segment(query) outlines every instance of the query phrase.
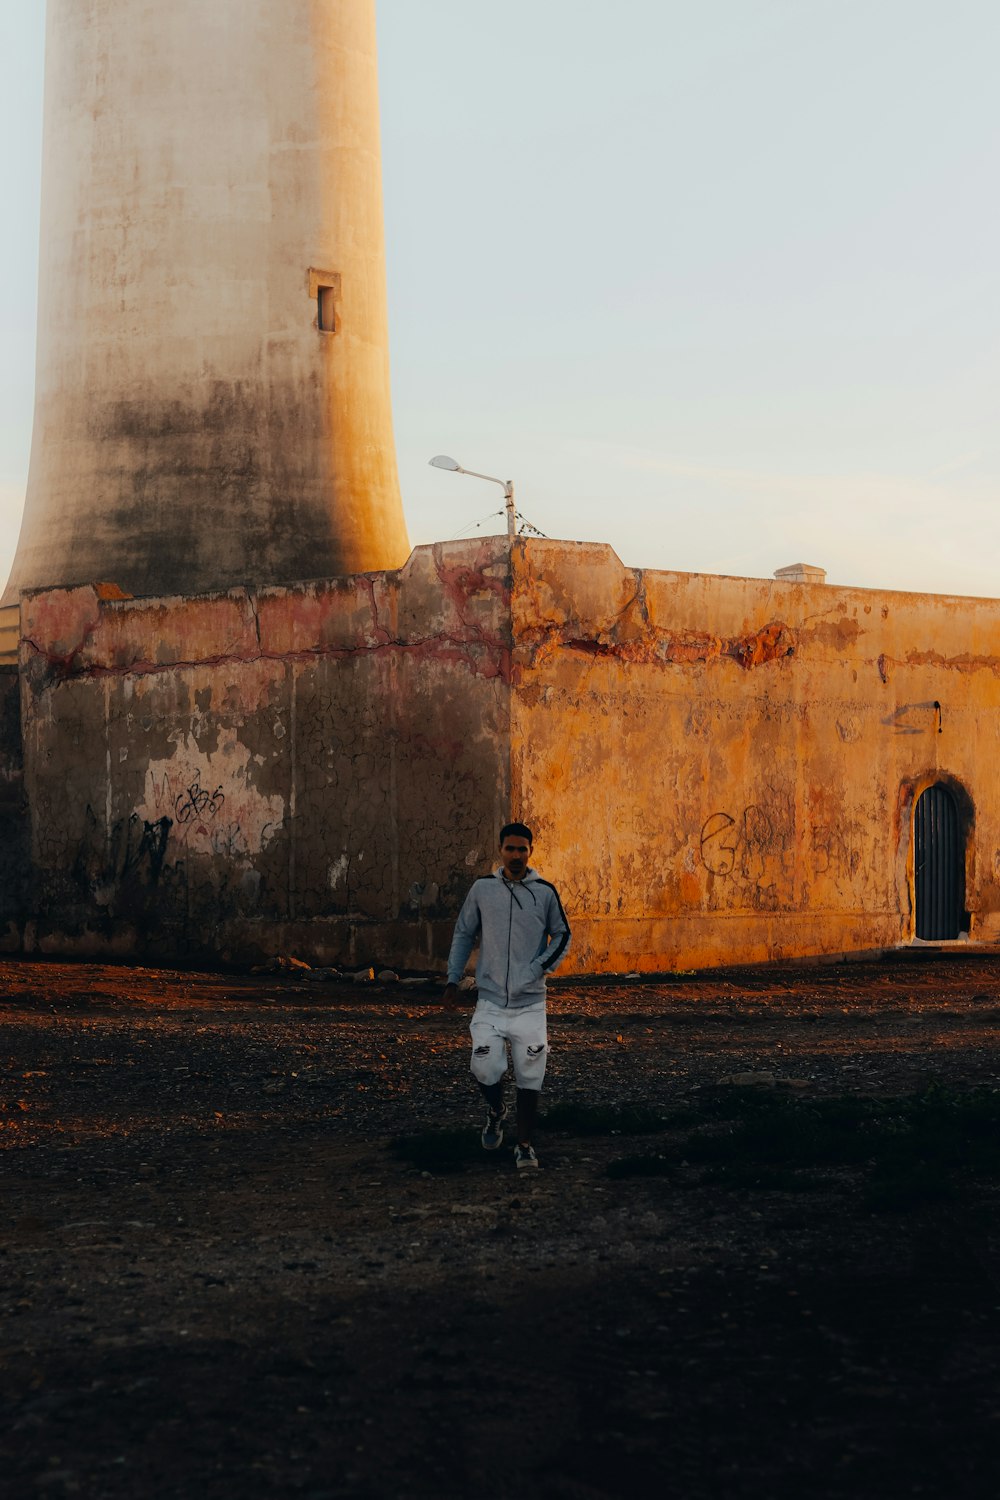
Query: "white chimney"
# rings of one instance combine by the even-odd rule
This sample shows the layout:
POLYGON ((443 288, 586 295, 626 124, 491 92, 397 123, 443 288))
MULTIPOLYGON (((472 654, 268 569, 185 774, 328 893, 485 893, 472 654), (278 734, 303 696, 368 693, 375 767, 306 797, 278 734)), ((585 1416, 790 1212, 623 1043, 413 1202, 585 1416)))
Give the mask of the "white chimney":
POLYGON ((799 562, 776 570, 774 576, 776 580, 788 582, 821 584, 825 582, 826 576, 826 569, 799 562))

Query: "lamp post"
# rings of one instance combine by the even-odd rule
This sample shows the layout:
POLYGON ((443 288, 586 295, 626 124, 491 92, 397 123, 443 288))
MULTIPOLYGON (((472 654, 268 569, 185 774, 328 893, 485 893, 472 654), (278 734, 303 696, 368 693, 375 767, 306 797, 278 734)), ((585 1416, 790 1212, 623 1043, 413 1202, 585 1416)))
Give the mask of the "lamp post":
POLYGON ((512 539, 516 538, 516 512, 514 504, 514 493, 512 481, 506 481, 474 471, 468 471, 452 458, 444 455, 438 455, 429 460, 429 465, 446 470, 480 478, 500 485, 504 489, 508 537, 512 539))

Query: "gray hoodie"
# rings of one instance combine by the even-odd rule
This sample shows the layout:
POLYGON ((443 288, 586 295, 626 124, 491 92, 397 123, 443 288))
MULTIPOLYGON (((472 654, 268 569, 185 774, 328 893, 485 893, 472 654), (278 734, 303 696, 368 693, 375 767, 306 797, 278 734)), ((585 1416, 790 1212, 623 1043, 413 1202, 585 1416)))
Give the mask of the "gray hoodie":
POLYGON ((463 905, 457 921, 448 961, 448 982, 457 984, 478 938, 480 947, 476 971, 479 998, 503 1007, 520 1008, 544 1003, 546 977, 566 954, 571 932, 556 889, 530 866, 520 882, 507 881, 500 866, 491 875, 475 881, 463 905))

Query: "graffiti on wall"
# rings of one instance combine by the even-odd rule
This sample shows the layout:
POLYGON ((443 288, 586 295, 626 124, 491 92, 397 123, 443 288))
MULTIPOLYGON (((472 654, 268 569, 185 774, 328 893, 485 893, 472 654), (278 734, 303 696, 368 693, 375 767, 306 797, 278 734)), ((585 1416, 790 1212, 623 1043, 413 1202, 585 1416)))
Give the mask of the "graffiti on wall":
POLYGON ((120 879, 137 872, 145 872, 151 884, 157 884, 163 869, 172 820, 165 817, 151 823, 132 814, 126 819, 119 819, 111 828, 109 842, 109 866, 115 877, 120 879))
POLYGON ((724 895, 730 900, 738 900, 754 906, 770 906, 791 898, 790 832, 777 809, 750 803, 735 814, 721 809, 705 820, 700 831, 699 844, 701 861, 706 870, 730 888, 724 895))
POLYGON ((65 830, 58 849, 52 839, 37 839, 36 859, 54 869, 66 860, 66 835, 71 839, 71 874, 76 888, 105 912, 156 913, 159 920, 185 919, 194 887, 210 893, 211 899, 244 910, 255 907, 263 881, 254 860, 286 828, 285 798, 259 793, 248 773, 250 754, 241 746, 229 745, 224 767, 214 764, 215 756, 150 763, 145 770, 140 798, 116 796, 113 782, 110 797, 100 795, 84 805, 82 822, 72 834, 65 830))
POLYGON ((728 877, 736 873, 744 880, 752 878, 753 867, 758 864, 763 852, 771 847, 773 832, 770 820, 765 812, 752 804, 737 818, 726 812, 713 813, 703 824, 700 836, 701 859, 706 868, 711 874, 728 877))
POLYGON ((216 819, 226 800, 220 784, 212 793, 201 787, 197 774, 188 786, 175 799, 174 807, 177 822, 183 825, 193 820, 216 819))
POLYGON ((809 831, 809 864, 813 876, 828 876, 842 887, 860 881, 864 886, 877 877, 880 859, 878 838, 872 830, 864 830, 857 825, 842 823, 817 823, 809 831))
POLYGON ((721 810, 710 815, 700 827, 698 848, 701 864, 721 888, 721 904, 758 906, 793 905, 796 900, 795 876, 797 872, 803 884, 825 880, 833 883, 840 894, 859 894, 878 880, 884 857, 877 828, 859 822, 822 820, 811 823, 804 832, 797 826, 792 798, 779 791, 736 811, 721 810))
POLYGON ((171 842, 185 847, 191 854, 248 861, 264 850, 287 824, 286 799, 279 794, 266 794, 255 787, 249 749, 233 738, 215 753, 202 759, 181 757, 151 763, 146 770, 143 802, 133 810, 142 818, 154 821, 165 816, 172 820, 171 842))
POLYGON ((134 814, 116 820, 108 827, 88 803, 84 810, 83 829, 73 865, 73 875, 78 885, 95 897, 99 905, 107 905, 113 890, 122 883, 156 887, 164 876, 168 843, 172 824, 168 816, 151 822, 134 814))

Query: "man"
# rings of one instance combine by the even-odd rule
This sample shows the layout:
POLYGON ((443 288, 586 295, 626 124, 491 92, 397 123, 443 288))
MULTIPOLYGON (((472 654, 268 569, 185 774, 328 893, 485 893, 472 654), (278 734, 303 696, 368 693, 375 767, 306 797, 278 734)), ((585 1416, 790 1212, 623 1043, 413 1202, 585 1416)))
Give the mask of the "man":
POLYGON ((480 949, 476 972, 479 999, 471 1020, 472 1070, 487 1103, 487 1118, 481 1134, 484 1149, 495 1150, 502 1144, 507 1110, 503 1094, 509 1044, 517 1092, 517 1141, 514 1152, 517 1169, 537 1169, 538 1161, 532 1142, 547 1057, 546 978, 567 951, 571 933, 557 891, 529 865, 534 836, 523 823, 509 823, 500 832, 500 865, 491 876, 476 879, 459 914, 451 947, 443 1003, 453 1009, 459 1004, 458 984, 477 938, 480 949))

